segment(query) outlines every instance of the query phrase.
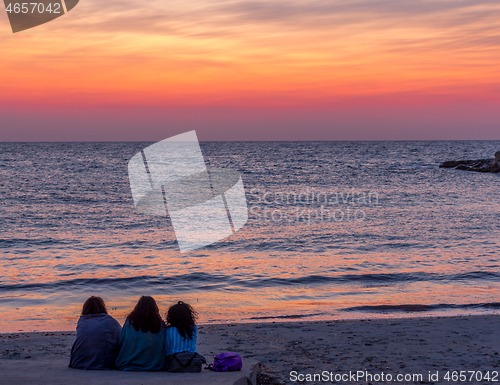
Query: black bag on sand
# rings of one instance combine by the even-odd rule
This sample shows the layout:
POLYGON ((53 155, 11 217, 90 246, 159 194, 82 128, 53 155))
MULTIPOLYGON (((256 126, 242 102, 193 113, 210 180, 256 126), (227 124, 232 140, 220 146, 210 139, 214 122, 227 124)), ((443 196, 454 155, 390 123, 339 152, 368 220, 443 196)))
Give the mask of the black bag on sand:
POLYGON ((167 371, 171 372, 182 373, 194 373, 201 372, 203 364, 207 364, 205 357, 195 352, 181 352, 166 356, 167 371))

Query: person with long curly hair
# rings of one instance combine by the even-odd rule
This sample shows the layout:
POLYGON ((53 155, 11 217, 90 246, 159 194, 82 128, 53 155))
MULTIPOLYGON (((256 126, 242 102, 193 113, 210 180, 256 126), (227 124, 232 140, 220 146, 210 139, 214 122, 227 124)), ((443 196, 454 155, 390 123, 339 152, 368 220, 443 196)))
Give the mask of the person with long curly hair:
POLYGON ((197 313, 189 304, 179 301, 178 303, 171 306, 168 311, 167 316, 167 325, 165 347, 167 356, 181 352, 196 352, 197 338, 197 328, 196 323, 197 313))
POLYGON ((120 338, 120 351, 116 361, 116 366, 119 370, 134 371, 156 371, 163 370, 165 366, 165 324, 162 319, 157 305, 155 300, 149 296, 142 296, 133 310, 126 319, 120 338))

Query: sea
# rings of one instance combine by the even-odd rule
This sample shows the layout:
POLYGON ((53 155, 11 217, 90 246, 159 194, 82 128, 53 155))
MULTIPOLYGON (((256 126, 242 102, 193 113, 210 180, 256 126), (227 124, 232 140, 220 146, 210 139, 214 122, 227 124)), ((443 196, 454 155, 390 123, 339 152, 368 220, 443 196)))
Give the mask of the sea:
POLYGON ((150 216, 135 211, 128 176, 128 161, 152 142, 0 143, 0 332, 74 330, 84 301, 91 295, 102 296, 110 313, 121 323, 142 295, 154 296, 162 313, 179 300, 190 303, 198 313, 198 323, 237 323, 500 314, 500 175, 439 168, 440 163, 449 160, 491 158, 500 148, 500 141, 348 141, 344 142, 200 142, 207 169, 224 168, 239 171, 245 191, 249 216, 245 226, 224 240, 181 254, 170 218, 150 216))

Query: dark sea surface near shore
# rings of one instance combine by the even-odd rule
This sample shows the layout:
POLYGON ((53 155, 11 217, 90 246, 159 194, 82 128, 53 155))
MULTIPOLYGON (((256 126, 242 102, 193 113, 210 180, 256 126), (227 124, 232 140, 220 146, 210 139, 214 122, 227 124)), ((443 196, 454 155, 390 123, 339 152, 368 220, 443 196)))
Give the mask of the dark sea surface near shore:
POLYGON ((500 141, 421 141, 417 142, 204 142, 200 144, 208 167, 237 169, 242 175, 249 208, 249 223, 230 237, 197 251, 180 254, 170 220, 138 214, 134 209, 127 174, 127 160, 150 143, 0 143, 0 332, 74 329, 83 302, 90 294, 104 297, 111 313, 121 322, 141 295, 154 295, 163 311, 176 300, 190 302, 199 311, 201 323, 351 318, 500 313, 500 266, 499 257, 500 215, 500 174, 475 173, 438 168, 441 161, 488 158, 500 149, 500 141))

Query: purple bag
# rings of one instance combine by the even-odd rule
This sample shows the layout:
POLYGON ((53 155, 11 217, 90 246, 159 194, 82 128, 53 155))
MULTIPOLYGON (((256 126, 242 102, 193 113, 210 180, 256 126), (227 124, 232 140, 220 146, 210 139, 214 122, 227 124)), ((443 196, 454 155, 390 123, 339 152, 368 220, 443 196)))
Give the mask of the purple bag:
POLYGON ((217 372, 238 371, 242 369, 242 358, 239 354, 230 352, 219 353, 215 358, 214 356, 213 370, 217 372))

